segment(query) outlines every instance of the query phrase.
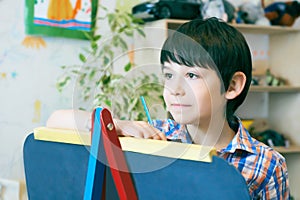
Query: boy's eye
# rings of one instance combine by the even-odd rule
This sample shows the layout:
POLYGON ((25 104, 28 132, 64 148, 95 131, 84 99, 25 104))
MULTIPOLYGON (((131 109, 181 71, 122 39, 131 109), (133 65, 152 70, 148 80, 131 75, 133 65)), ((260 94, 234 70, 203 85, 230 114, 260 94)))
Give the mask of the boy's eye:
POLYGON ((170 73, 164 73, 164 78, 166 79, 170 79, 174 76, 170 73))
POLYGON ((188 78, 192 79, 196 79, 200 77, 199 76, 193 73, 187 73, 188 78))

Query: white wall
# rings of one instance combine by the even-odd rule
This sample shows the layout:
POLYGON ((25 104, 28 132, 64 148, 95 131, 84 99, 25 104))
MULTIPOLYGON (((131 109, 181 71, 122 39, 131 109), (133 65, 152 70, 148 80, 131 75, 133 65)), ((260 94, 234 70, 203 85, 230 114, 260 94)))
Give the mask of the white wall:
MULTIPOLYGON (((0 178, 11 179, 24 179, 22 153, 23 142, 26 136, 36 127, 45 125, 46 120, 55 109, 72 108, 72 87, 68 90, 61 94, 56 90, 55 85, 57 78, 62 72, 59 66, 79 63, 78 54, 83 48, 90 44, 85 40, 81 40, 49 37, 42 37, 46 43, 46 47, 34 48, 28 48, 22 45, 22 41, 26 37, 24 20, 25 0, 0 0, 0 101, 0 178)), ((102 0, 101 3, 110 8, 114 7, 115 1, 102 0)), ((100 27, 105 30, 105 25, 100 27)))

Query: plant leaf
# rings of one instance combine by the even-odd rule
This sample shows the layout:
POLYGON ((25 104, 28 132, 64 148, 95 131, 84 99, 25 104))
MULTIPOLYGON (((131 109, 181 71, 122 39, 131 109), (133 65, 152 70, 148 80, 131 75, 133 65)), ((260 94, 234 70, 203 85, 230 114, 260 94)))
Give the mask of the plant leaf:
POLYGON ((93 41, 97 41, 102 38, 102 35, 96 35, 93 37, 93 41))
POLYGON ((146 36, 143 30, 139 28, 136 29, 139 34, 140 35, 144 37, 146 37, 146 36))
POLYGON ((60 79, 59 83, 58 81, 56 85, 57 90, 61 92, 64 87, 68 84, 71 79, 71 77, 69 76, 64 77, 61 81, 60 79))
POLYGON ((129 62, 125 65, 124 70, 126 72, 128 72, 131 68, 132 66, 130 62, 129 62))
POLYGON ((90 72, 89 76, 89 80, 92 80, 94 77, 96 73, 96 70, 94 69, 90 72))
POLYGON ((79 59, 83 62, 85 63, 87 59, 86 58, 83 54, 80 53, 79 55, 79 59))

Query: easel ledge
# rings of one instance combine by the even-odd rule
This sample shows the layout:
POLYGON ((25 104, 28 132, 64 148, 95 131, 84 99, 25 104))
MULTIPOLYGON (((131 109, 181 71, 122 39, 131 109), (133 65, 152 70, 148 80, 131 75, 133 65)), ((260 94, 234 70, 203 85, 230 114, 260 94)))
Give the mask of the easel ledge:
MULTIPOLYGON (((176 142, 156 140, 150 139, 144 139, 129 137, 119 137, 123 152, 125 151, 147 154, 172 158, 178 158, 186 160, 200 161, 205 162, 212 162, 212 156, 217 154, 215 148, 207 146, 203 146, 192 144, 185 144, 176 142)), ((54 142, 73 144, 89 146, 91 145, 91 137, 89 132, 84 132, 75 130, 67 129, 59 129, 44 127, 39 127, 34 129, 34 139, 38 140, 54 142)))

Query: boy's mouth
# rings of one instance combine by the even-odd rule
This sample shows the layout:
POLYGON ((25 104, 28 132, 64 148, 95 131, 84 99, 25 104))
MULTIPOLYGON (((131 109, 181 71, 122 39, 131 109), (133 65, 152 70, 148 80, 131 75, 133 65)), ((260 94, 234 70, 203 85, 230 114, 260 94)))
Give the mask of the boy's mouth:
POLYGON ((179 107, 177 108, 191 107, 191 105, 187 104, 173 103, 172 102, 171 106, 176 108, 179 107))

